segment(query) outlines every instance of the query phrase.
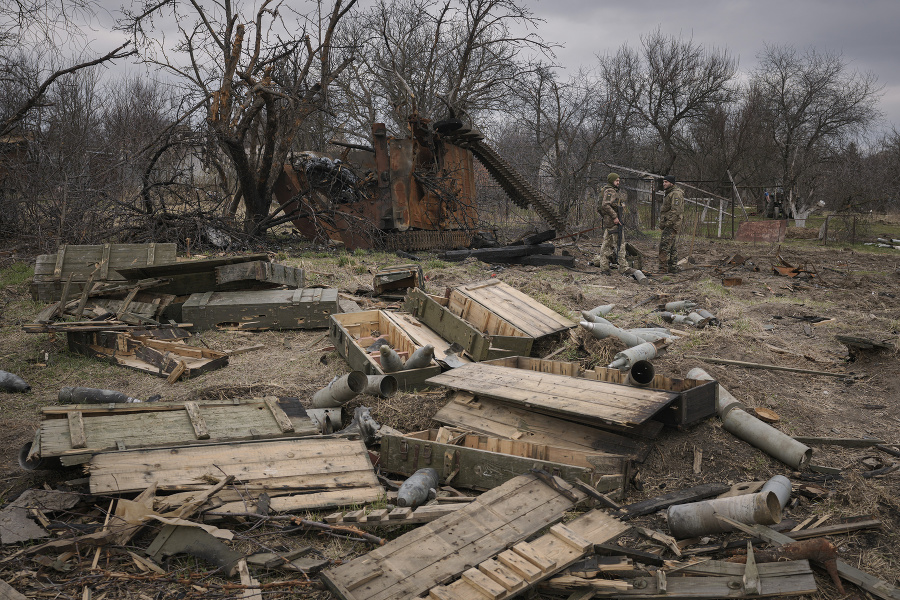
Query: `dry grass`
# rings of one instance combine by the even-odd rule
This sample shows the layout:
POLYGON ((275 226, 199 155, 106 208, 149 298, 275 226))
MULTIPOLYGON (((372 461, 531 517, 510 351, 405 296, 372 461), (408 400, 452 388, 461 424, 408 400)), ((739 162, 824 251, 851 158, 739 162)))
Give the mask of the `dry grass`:
MULTIPOLYGON (((677 377, 700 365, 747 405, 772 407, 781 417, 780 430, 798 436, 879 437, 890 442, 900 442, 900 408, 894 400, 900 393, 898 353, 871 354, 848 364, 846 349, 834 341, 834 333, 872 331, 900 336, 897 262, 879 254, 785 243, 780 252, 790 263, 816 266, 827 285, 816 281, 798 282, 769 274, 776 247, 698 239, 693 252, 698 264, 713 264, 739 251, 761 269, 737 268, 728 272, 744 278, 744 285, 727 289, 720 285, 722 273, 704 266, 642 286, 627 277, 602 275, 580 262, 576 269, 521 267, 496 268, 477 262, 449 264, 423 253, 428 292, 440 294, 448 287, 490 278, 492 274, 558 310, 572 314, 607 302, 618 305, 608 318, 621 327, 637 327, 656 320, 651 311, 656 302, 630 308, 654 293, 665 294, 668 300, 691 299, 717 315, 723 324, 719 329, 692 330, 654 362, 657 372, 677 377), (857 371, 863 378, 850 386, 837 379, 721 366, 687 358, 693 354, 812 369, 857 371), (815 315, 835 318, 832 324, 813 326, 809 336, 792 316, 815 315), (886 409, 866 410, 864 404, 887 405, 886 409), (789 353, 774 352, 766 344, 784 349, 789 353)), ((202 333, 203 342, 219 350, 261 343, 266 349, 234 357, 227 368, 170 386, 163 380, 67 353, 62 339, 22 334, 20 327, 43 307, 28 300, 27 283, 14 281, 0 291, 0 368, 18 373, 31 382, 36 391, 26 395, 0 393, 0 422, 4 429, 2 458, 7 495, 43 479, 17 470, 14 452, 33 435, 41 406, 55 403, 55 394, 61 385, 87 385, 121 390, 139 397, 161 392, 165 400, 218 399, 275 394, 297 396, 303 401, 348 368, 320 332, 202 333)), ((900 542, 900 474, 871 481, 860 477, 860 459, 872 451, 818 446, 813 453, 815 463, 845 468, 846 477, 829 485, 835 493, 825 503, 803 501, 785 517, 800 521, 808 515, 833 515, 828 524, 850 515, 873 514, 884 523, 882 530, 835 537, 843 559, 893 583, 900 579, 900 559, 895 551, 900 542)), ((741 482, 790 473, 786 467, 723 430, 717 420, 711 419, 685 431, 664 430, 646 462, 638 467, 644 490, 631 492, 629 502, 704 482, 741 482), (693 448, 703 449, 702 473, 692 473, 693 448)), ((310 285, 330 285, 355 295, 371 287, 372 273, 385 266, 410 262, 388 253, 323 253, 287 249, 279 261, 306 268, 310 285)), ((347 406, 349 414, 358 405, 369 406, 376 421, 408 433, 433 427, 432 417, 447 400, 443 391, 427 391, 399 394, 388 400, 361 396, 347 406)), ((557 359, 579 361, 585 368, 608 364, 622 347, 614 340, 597 340, 579 328, 573 335, 537 346, 538 356, 563 348, 557 359)), ((266 534, 256 540, 267 545, 311 543, 329 559, 346 560, 367 550, 369 546, 314 534, 297 535, 261 528, 246 535, 266 534)), ((838 598, 826 577, 817 577, 820 598, 838 598)), ((597 249, 581 241, 579 260, 589 259, 597 249)), ((660 516, 650 515, 641 522, 665 530, 660 516)), ((302 592, 302 597, 330 598, 325 591, 302 592)), ((645 255, 654 255, 648 241, 645 255)))

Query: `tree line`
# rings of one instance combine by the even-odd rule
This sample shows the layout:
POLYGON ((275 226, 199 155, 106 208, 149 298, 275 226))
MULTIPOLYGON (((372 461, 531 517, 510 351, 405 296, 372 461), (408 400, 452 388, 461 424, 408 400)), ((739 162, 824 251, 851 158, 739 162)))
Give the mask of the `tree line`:
POLYGON ((19 0, 0 8, 0 230, 40 246, 105 241, 204 241, 241 246, 264 235, 278 218, 271 188, 293 151, 334 151, 334 143, 369 145, 372 122, 385 122, 393 135, 406 135, 411 114, 437 121, 452 116, 481 131, 496 148, 554 199, 561 215, 574 219, 573 206, 587 201, 614 164, 678 178, 717 194, 736 186, 781 193, 800 224, 819 205, 834 211, 895 209, 900 173, 900 133, 886 126, 878 109, 881 88, 874 74, 857 72, 839 52, 786 45, 765 45, 753 70, 742 75, 729 49, 707 48, 692 39, 652 30, 620 48, 596 54, 581 71, 566 75, 553 64, 554 42, 540 37, 540 23, 520 0, 384 0, 362 7, 354 0, 309 3, 178 0, 135 0, 117 15, 117 28, 128 40, 118 47, 95 50, 78 24, 90 21, 100 7, 91 0, 19 0), (146 68, 142 75, 112 75, 108 65, 137 60, 146 68))

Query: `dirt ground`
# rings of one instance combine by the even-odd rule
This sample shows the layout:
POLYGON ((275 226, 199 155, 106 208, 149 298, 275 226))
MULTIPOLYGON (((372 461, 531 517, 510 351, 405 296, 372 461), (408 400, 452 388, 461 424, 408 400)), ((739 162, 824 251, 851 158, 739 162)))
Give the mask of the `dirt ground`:
MULTIPOLYGON (((722 327, 691 331, 654 362, 657 373, 681 378, 693 367, 702 366, 744 404, 772 409, 781 417, 777 427, 790 435, 849 438, 875 437, 894 445, 900 441, 900 362, 896 351, 868 352, 852 358, 835 334, 888 336, 900 348, 900 253, 816 245, 815 240, 791 241, 780 245, 698 240, 682 273, 651 278, 649 286, 617 274, 605 276, 586 263, 597 249, 590 240, 560 247, 577 257, 576 268, 487 265, 476 261, 452 265, 422 254, 429 293, 441 294, 446 287, 496 277, 573 318, 582 310, 610 302, 617 306, 608 319, 624 328, 659 322, 652 312, 657 302, 635 306, 655 293, 672 300, 689 299, 718 316, 722 327), (855 375, 852 379, 711 364, 698 355, 855 375), (772 273, 778 253, 784 261, 817 273, 792 279, 772 273), (748 260, 741 266, 723 267, 721 263, 737 253, 748 260), (822 316, 830 320, 813 325, 794 317, 822 316), (742 285, 723 287, 722 277, 741 277, 742 285)), ((172 385, 158 378, 67 353, 64 339, 21 331, 43 306, 30 300, 27 282, 11 282, 0 291, 0 368, 21 375, 34 387, 29 394, 0 393, 0 495, 6 503, 26 488, 84 477, 80 470, 24 472, 17 464, 18 450, 35 435, 41 406, 55 404, 59 387, 77 385, 115 389, 139 398, 161 393, 165 402, 215 396, 295 395, 305 400, 336 375, 350 370, 320 330, 299 332, 203 332, 200 337, 211 348, 221 350, 262 343, 266 349, 233 357, 229 367, 172 385)), ((812 463, 844 469, 842 478, 814 484, 832 492, 825 501, 802 500, 784 516, 798 522, 810 516, 831 516, 824 526, 858 515, 872 515, 883 522, 882 529, 834 537, 842 559, 896 585, 900 580, 900 472, 864 480, 861 459, 875 455, 887 465, 899 460, 872 448, 814 447, 812 463)), ((664 430, 639 472, 642 490, 631 489, 626 503, 706 482, 735 483, 791 474, 791 470, 723 430, 714 417, 685 431, 664 430), (694 449, 702 449, 702 472, 693 473, 694 449)), ((386 253, 319 253, 284 247, 276 260, 307 269, 308 284, 337 287, 343 292, 358 296, 371 289, 372 273, 385 266, 409 261, 386 253)), ((365 403, 379 422, 407 432, 429 428, 432 416, 447 399, 442 391, 428 390, 384 400, 366 397, 347 407, 365 403)), ((100 584, 85 576, 94 552, 84 553, 82 572, 56 573, 22 557, 0 565, 0 576, 20 589, 31 573, 62 598, 81 595, 81 586, 100 584)), ((313 533, 286 535, 276 530, 264 537, 238 536, 244 544, 292 545, 313 543, 325 557, 347 560, 371 548, 313 533)), ((586 338, 582 332, 567 340, 555 359, 580 361, 587 367, 605 363, 620 347, 586 338)), ((112 586, 110 596, 141 589, 154 598, 200 596, 185 585, 131 582, 125 588, 112 586)), ((827 576, 817 574, 818 598, 840 598, 827 576)), ((293 589, 292 596, 331 598, 314 587, 293 589)), ((635 242, 654 267, 653 239, 635 242)), ((663 517, 652 514, 641 523, 665 531, 663 517)), ((193 559, 176 566, 186 573, 203 569, 193 559)), ((0 269, 9 269, 15 257, 0 258, 0 269)), ((229 592, 212 590, 205 597, 229 597, 229 592)), ((266 598, 288 597, 277 589, 267 593, 266 598)), ((144 548, 151 538, 138 538, 132 544, 144 548)), ((109 506, 109 498, 96 498, 97 506, 109 506)), ((3 547, 0 556, 9 556, 16 548, 3 547)), ((681 244, 681 256, 688 255, 688 244, 681 244)), ((541 348, 543 356, 560 347, 541 348)))

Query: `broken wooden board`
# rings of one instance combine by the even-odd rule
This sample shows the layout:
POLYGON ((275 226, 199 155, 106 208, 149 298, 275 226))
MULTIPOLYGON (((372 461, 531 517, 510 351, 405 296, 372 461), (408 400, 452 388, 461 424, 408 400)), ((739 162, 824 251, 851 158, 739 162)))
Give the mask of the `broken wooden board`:
POLYGON ((746 242, 755 242, 778 243, 783 242, 785 238, 787 229, 787 220, 767 220, 765 221, 745 221, 740 224, 736 237, 737 241, 746 242))
POLYGON ((67 331, 68 349, 72 351, 161 377, 168 377, 176 369, 182 370, 181 363, 185 364, 181 376, 185 379, 227 366, 230 357, 226 353, 188 345, 179 340, 157 339, 158 333, 166 330, 141 330, 115 332, 103 331, 67 331))
MULTIPOLYGON (((817 587, 813 573, 807 560, 789 562, 763 563, 756 565, 759 573, 759 594, 750 594, 745 590, 743 573, 745 565, 736 565, 732 563, 720 563, 728 566, 721 568, 725 572, 742 574, 675 577, 655 576, 628 579, 629 587, 614 586, 625 581, 602 579, 588 579, 571 576, 559 576, 539 585, 539 590, 556 593, 562 593, 580 590, 592 590, 594 598, 628 598, 662 600, 667 598, 687 600, 750 597, 754 598, 786 596, 794 597, 817 592, 817 587)), ((714 570, 719 561, 710 561, 700 566, 710 565, 707 570, 714 570)))
MULTIPOLYGON (((379 466, 389 472, 409 476, 421 468, 435 468, 442 483, 456 487, 480 490, 492 489, 533 468, 539 468, 551 473, 571 483, 577 480, 583 481, 603 493, 625 488, 628 461, 618 457, 597 456, 597 466, 578 466, 476 448, 440 443, 432 439, 438 430, 425 432, 429 439, 419 439, 415 437, 388 435, 382 436, 379 466)), ((501 448, 499 443, 493 447, 501 448)))
POLYGON ((593 550, 593 545, 609 542, 626 532, 630 527, 599 510, 593 510, 564 525, 560 524, 551 527, 549 532, 531 542, 518 544, 465 571, 460 579, 448 585, 439 585, 429 590, 429 598, 436 600, 464 600, 485 595, 494 600, 503 600, 511 597, 562 570, 593 550))
POLYGON ((482 363, 476 363, 458 368, 429 379, 427 383, 469 392, 478 396, 492 398, 537 412, 586 424, 643 434, 637 427, 646 422, 678 398, 676 393, 644 389, 573 377, 515 369, 482 363))
POLYGON ((67 465, 88 462, 93 454, 121 449, 133 449, 198 443, 197 431, 201 421, 210 442, 237 440, 308 436, 318 434, 318 429, 296 398, 280 398, 272 406, 263 399, 205 403, 148 403, 52 406, 43 408, 40 429, 40 457, 61 457, 67 465), (68 416, 72 414, 80 415, 85 446, 80 448, 73 447, 68 416), (293 430, 285 431, 278 418, 288 418, 293 430), (282 413, 276 417, 275 408, 282 413), (193 419, 187 408, 194 412, 193 419))
MULTIPOLYGON (((281 490, 296 493, 333 492, 324 506, 342 505, 338 497, 352 498, 349 503, 359 502, 360 495, 353 492, 368 492, 372 502, 385 494, 377 480, 364 444, 360 441, 336 438, 300 438, 245 442, 220 443, 158 449, 132 450, 94 455, 90 467, 90 487, 93 493, 126 493, 141 490, 156 482, 159 490, 184 491, 208 485, 229 475, 235 475, 237 488, 256 495, 265 492, 272 496, 281 490)), ((290 502, 290 498, 272 497, 271 510, 282 511, 290 502)), ((238 502, 237 510, 244 513, 247 509, 245 503, 238 502)), ((218 510, 226 513, 233 508, 226 505, 218 510)))
POLYGON ((421 265, 417 264, 406 264, 393 266, 382 269, 373 276, 373 286, 375 295, 381 295, 386 292, 395 290, 403 293, 410 288, 423 288, 424 284, 424 275, 421 265))
POLYGON ((571 377, 579 377, 583 375, 583 370, 580 363, 574 362, 552 360, 522 356, 511 356, 490 360, 486 360, 484 364, 489 364, 504 367, 530 370, 543 373, 547 373, 570 376, 571 377))
POLYGON ((587 426, 537 414, 525 408, 515 407, 487 397, 477 398, 465 392, 456 392, 451 399, 433 418, 437 422, 501 438, 525 441, 536 444, 568 448, 588 454, 600 453, 610 455, 616 455, 642 462, 650 452, 650 446, 637 440, 587 426))
POLYGON ((324 519, 326 523, 337 525, 351 525, 363 527, 377 527, 418 524, 434 521, 463 507, 465 503, 446 503, 442 504, 421 506, 415 509, 404 507, 390 509, 376 509, 369 511, 362 509, 344 513, 339 512, 328 515, 324 519))
MULTIPOLYGON (((715 406, 717 385, 714 381, 672 378, 657 374, 644 389, 651 389, 677 393, 678 397, 664 410, 654 416, 654 419, 667 425, 681 428, 698 422, 716 414, 715 406)), ((595 367, 594 369, 584 371, 585 378, 628 386, 628 372, 604 367, 595 367)))
MULTIPOLYGON (((476 361, 487 360, 512 355, 528 355, 533 345, 533 338, 509 325, 504 335, 490 332, 485 320, 479 328, 467 321, 461 316, 453 313, 448 307, 449 299, 429 295, 420 290, 412 289, 407 294, 403 308, 421 322, 432 329, 447 342, 460 344, 469 357, 476 361)), ((486 320, 488 314, 486 310, 481 310, 481 314, 486 320)))
POLYGON ((286 290, 254 290, 226 292, 209 292, 192 294, 182 308, 182 319, 191 322, 196 330, 214 329, 227 330, 246 330, 257 331, 274 329, 279 330, 327 328, 330 315, 340 312, 337 290, 328 288, 307 288, 286 290))
POLYGON ((54 302, 60 300, 64 283, 71 274, 72 277, 68 296, 80 295, 91 274, 98 268, 94 281, 117 281, 124 282, 128 278, 118 273, 119 269, 132 268, 175 263, 177 246, 173 243, 145 244, 62 245, 56 254, 38 256, 35 262, 35 274, 31 287, 32 298, 42 302, 54 302))
POLYGON ((252 261, 221 266, 215 268, 216 282, 219 286, 239 281, 251 281, 267 283, 278 286, 283 285, 292 288, 304 288, 305 274, 303 269, 266 261, 252 261))
POLYGON ((496 279, 456 287, 451 291, 449 306, 450 310, 487 333, 505 335, 502 331, 488 331, 486 327, 482 327, 480 322, 487 318, 476 319, 474 314, 480 311, 472 303, 477 303, 480 307, 529 336, 537 340, 575 327, 576 323, 545 306, 533 298, 496 279))
MULTIPOLYGON (((487 492, 457 511, 409 532, 362 556, 322 573, 321 577, 331 591, 341 600, 404 600, 418 597, 433 587, 460 575, 465 570, 488 559, 561 519, 574 505, 573 501, 534 475, 529 474, 514 478, 505 484, 487 492)), ((581 500, 585 495, 556 477, 554 481, 559 488, 581 500)))
MULTIPOLYGON (((420 346, 412 340, 386 311, 371 310, 353 313, 332 315, 329 327, 329 338, 337 350, 353 369, 362 371, 368 375, 381 375, 385 374, 380 365, 380 354, 376 352, 369 353, 365 350, 379 336, 383 336, 395 351, 411 356, 420 346), (359 339, 368 339, 364 346, 357 343, 359 339)), ((440 373, 441 367, 433 360, 428 367, 389 373, 396 378, 400 388, 407 389, 423 386, 427 379, 440 373)))
POLYGON ((268 261, 268 255, 264 253, 257 253, 219 258, 190 260, 185 260, 169 264, 119 269, 119 273, 124 277, 130 280, 153 278, 164 278, 170 281, 154 290, 159 292, 181 296, 212 291, 225 291, 246 288, 254 282, 236 281, 219 285, 216 281, 216 268, 234 264, 258 261, 268 261))

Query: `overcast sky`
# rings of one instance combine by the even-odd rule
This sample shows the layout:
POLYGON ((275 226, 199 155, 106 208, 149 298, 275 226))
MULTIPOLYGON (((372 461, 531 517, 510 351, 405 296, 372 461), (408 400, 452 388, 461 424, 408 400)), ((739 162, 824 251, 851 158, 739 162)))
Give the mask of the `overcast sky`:
MULTIPOLYGON (((642 35, 659 27, 666 33, 691 38, 706 47, 727 48, 739 61, 739 70, 744 74, 754 68, 757 54, 768 44, 792 44, 802 49, 812 46, 819 50, 840 52, 853 69, 874 72, 884 87, 880 105, 888 128, 891 123, 900 128, 900 0, 692 0, 618 0, 614 2, 599 0, 523 0, 542 21, 536 32, 548 42, 564 45, 556 50, 556 62, 568 72, 576 72, 580 67, 593 68, 598 54, 614 53, 623 43, 638 47, 642 35)), ((130 5, 130 0, 98 0, 109 10, 93 33, 95 50, 103 50, 120 37, 103 27, 117 15, 121 4, 130 5)), ((286 4, 302 10, 313 5, 312 0, 285 0, 286 4)), ((373 0, 360 0, 361 5, 371 4, 373 0)))
POLYGON ((565 44, 556 51, 558 63, 569 71, 577 71, 579 66, 594 67, 597 54, 613 53, 625 43, 637 47, 643 34, 660 27, 664 33, 691 38, 706 47, 727 48, 739 61, 739 71, 746 73, 755 67, 757 54, 767 45, 792 44, 797 47, 840 52, 853 70, 874 72, 884 87, 880 105, 886 121, 900 127, 900 0, 680 0, 620 0, 613 2, 594 0, 525 0, 535 15, 544 20, 537 32, 547 41, 565 44))

